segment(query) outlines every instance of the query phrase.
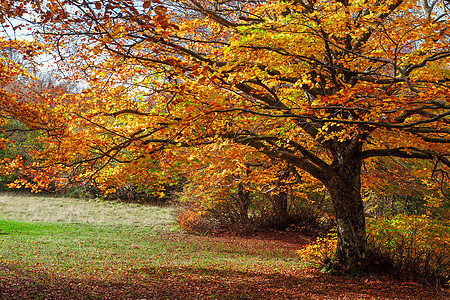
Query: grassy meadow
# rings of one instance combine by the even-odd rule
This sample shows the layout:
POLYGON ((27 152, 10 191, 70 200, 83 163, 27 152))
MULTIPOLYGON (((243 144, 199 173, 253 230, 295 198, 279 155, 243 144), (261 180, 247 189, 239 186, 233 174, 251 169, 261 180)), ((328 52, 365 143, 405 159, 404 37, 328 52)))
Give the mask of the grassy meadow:
POLYGON ((5 194, 0 196, 0 299, 304 299, 393 299, 380 293, 380 287, 411 297, 406 299, 425 299, 419 295, 430 295, 430 291, 414 284, 406 282, 387 286, 378 279, 365 279, 362 283, 349 278, 324 276, 302 265, 294 251, 311 240, 307 237, 300 236, 283 239, 273 235, 269 238, 263 236, 248 238, 227 236, 215 237, 188 235, 183 233, 174 221, 172 207, 157 207, 79 199, 18 196, 5 194))
POLYGON ((283 249, 264 241, 248 247, 236 240, 192 236, 183 234, 173 219, 173 207, 157 207, 88 200, 59 198, 19 197, 11 195, 0 195, 0 278, 9 277, 13 271, 24 278, 37 274, 35 280, 46 282, 56 277, 73 278, 80 280, 125 281, 132 277, 144 280, 175 270, 191 276, 195 269, 207 277, 209 270, 217 269, 235 272, 280 268, 299 268, 294 252, 287 254, 283 249))

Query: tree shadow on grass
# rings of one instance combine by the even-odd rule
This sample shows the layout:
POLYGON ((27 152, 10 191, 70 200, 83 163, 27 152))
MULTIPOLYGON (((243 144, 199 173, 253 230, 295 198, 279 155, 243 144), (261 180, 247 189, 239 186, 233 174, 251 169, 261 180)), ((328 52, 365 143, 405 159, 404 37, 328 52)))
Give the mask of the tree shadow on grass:
POLYGON ((88 279, 58 275, 40 270, 0 264, 0 299, 440 299, 444 299, 450 295, 445 294, 412 282, 386 280, 377 280, 370 278, 361 278, 353 279, 342 276, 332 276, 320 274, 313 270, 309 269, 294 271, 290 274, 283 274, 275 272, 246 272, 209 268, 179 267, 149 267, 132 270, 126 276, 112 280, 88 279))

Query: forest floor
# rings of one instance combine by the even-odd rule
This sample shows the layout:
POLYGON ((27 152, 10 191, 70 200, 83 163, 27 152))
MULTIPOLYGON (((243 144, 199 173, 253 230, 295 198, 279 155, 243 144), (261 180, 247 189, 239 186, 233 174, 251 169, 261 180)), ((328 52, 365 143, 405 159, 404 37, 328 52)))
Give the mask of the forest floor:
POLYGON ((239 237, 230 235, 212 236, 189 235, 182 232, 173 221, 171 207, 153 207, 106 202, 0 195, 0 299, 450 299, 450 294, 439 287, 424 285, 406 278, 398 278, 390 274, 369 274, 357 277, 323 275, 318 270, 302 264, 294 251, 312 242, 314 238, 305 235, 272 231, 249 237, 239 237))

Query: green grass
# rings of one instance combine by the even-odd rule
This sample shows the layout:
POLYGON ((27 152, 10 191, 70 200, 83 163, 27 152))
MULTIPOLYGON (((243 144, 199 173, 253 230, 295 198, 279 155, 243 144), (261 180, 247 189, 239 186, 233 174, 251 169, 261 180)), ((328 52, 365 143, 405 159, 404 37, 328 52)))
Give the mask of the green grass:
POLYGON ((200 270, 218 269, 232 271, 251 271, 272 270, 280 268, 299 268, 298 262, 293 253, 285 253, 273 243, 267 242, 256 242, 250 245, 241 239, 227 240, 211 237, 202 237, 183 234, 172 219, 172 207, 154 207, 70 199, 40 198, 33 197, 29 198, 6 196, 2 198, 2 208, 0 212, 0 263, 7 265, 19 265, 26 268, 37 268, 48 270, 59 276, 74 276, 78 278, 91 278, 110 280, 126 277, 131 273, 144 277, 159 270, 189 270, 193 268, 200 270), (79 213, 75 219, 71 206, 76 208, 79 213))

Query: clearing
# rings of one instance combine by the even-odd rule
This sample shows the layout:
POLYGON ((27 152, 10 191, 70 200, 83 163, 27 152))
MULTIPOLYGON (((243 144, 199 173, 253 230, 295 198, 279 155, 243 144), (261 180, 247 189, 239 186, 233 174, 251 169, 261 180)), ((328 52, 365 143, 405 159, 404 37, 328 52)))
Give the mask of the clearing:
POLYGON ((172 218, 173 207, 157 207, 89 200, 41 197, 31 197, 3 194, 0 198, 0 299, 330 299, 443 299, 448 295, 439 290, 404 279, 394 279, 389 276, 368 276, 357 278, 324 275, 309 267, 301 265, 294 252, 312 241, 309 236, 273 232, 247 238, 231 236, 197 236, 183 233, 172 218))

